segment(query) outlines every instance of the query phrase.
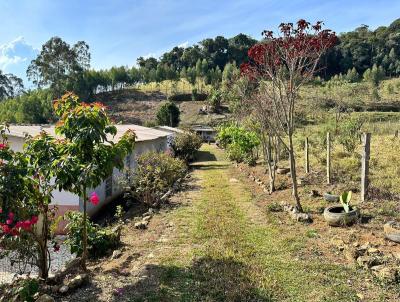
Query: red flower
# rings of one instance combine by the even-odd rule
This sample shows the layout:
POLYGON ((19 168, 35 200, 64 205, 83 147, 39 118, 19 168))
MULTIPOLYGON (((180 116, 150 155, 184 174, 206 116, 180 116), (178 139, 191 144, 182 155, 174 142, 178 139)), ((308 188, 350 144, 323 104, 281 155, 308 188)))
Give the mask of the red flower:
POLYGON ((13 222, 13 220, 11 219, 7 219, 6 222, 7 225, 11 225, 13 222))
POLYGON ((3 143, 0 143, 0 150, 6 149, 7 147, 7 145, 3 143))
POLYGON ((8 216, 9 218, 9 219, 13 220, 14 218, 14 213, 13 212, 9 212, 8 216))
POLYGON ((30 222, 32 225, 37 223, 38 221, 38 216, 32 216, 31 220, 30 221, 30 222))
POLYGON ((96 192, 92 192, 90 196, 89 200, 93 205, 97 205, 99 202, 100 201, 98 195, 97 196, 96 192))
POLYGON ((58 252, 60 249, 60 244, 59 246, 56 242, 53 247, 54 251, 54 252, 58 252))
POLYGON ((0 215, 3 211, 2 208, 0 208, 0 215))
POLYGON ((5 234, 9 234, 11 230, 11 228, 7 225, 3 224, 2 227, 2 229, 5 234))

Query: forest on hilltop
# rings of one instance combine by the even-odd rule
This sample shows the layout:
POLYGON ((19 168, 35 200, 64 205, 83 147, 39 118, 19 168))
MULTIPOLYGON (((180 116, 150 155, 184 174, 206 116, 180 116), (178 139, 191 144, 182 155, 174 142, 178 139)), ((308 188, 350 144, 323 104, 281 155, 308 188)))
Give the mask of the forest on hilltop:
MULTIPOLYGON (((231 38, 220 36, 205 39, 189 47, 176 47, 157 58, 138 57, 136 67, 115 66, 109 69, 95 70, 90 67, 90 46, 82 40, 71 46, 59 37, 53 37, 43 45, 38 57, 32 61, 27 71, 27 76, 39 91, 24 91, 22 80, 14 75, 0 72, 0 103, 1 120, 13 122, 42 122, 51 118, 51 112, 46 100, 61 96, 66 91, 73 91, 85 99, 89 99, 100 92, 120 90, 128 86, 142 85, 148 83, 160 83, 166 80, 176 82, 184 79, 192 86, 193 92, 197 93, 196 83, 201 82, 217 89, 225 77, 243 63, 248 61, 247 50, 255 44, 263 42, 241 33, 231 38)), ((400 18, 388 25, 372 30, 365 24, 352 31, 340 34, 336 45, 326 53, 320 61, 321 67, 319 75, 322 80, 328 80, 335 76, 345 75, 351 82, 371 73, 381 77, 398 77, 400 73, 400 18)))

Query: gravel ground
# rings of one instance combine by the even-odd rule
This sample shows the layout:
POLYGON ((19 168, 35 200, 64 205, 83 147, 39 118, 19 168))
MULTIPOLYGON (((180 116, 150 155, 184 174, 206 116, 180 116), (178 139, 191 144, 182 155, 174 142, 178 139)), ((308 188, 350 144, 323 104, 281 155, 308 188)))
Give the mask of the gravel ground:
MULTIPOLYGON (((10 257, 0 259, 0 284, 6 283, 10 283, 12 281, 13 277, 19 274, 24 274, 37 275, 38 271, 37 267, 28 265, 25 268, 17 264, 12 265, 10 257)), ((54 273, 62 268, 64 264, 75 257, 75 255, 71 254, 68 247, 64 244, 60 243, 60 249, 58 252, 54 252, 52 248, 50 248, 51 262, 50 273, 54 273)))

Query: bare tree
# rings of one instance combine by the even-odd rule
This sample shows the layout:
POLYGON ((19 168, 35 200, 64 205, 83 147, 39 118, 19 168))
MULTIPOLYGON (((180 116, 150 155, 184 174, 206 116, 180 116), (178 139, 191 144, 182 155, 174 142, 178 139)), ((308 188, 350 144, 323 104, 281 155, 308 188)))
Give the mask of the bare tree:
POLYGON ((299 97, 299 91, 301 87, 312 79, 317 69, 320 58, 327 49, 335 45, 337 38, 335 33, 329 30, 322 30, 322 21, 312 25, 304 20, 299 20, 295 26, 291 23, 283 23, 279 25, 280 35, 275 38, 272 31, 263 31, 264 40, 260 43, 253 46, 248 53, 250 62, 241 65, 241 73, 258 84, 258 91, 255 97, 263 99, 262 104, 263 121, 266 128, 270 130, 272 135, 277 137, 283 146, 289 151, 290 166, 293 189, 293 194, 298 210, 302 211, 300 200, 297 187, 295 153, 294 155, 293 136, 295 128, 296 103, 299 97))

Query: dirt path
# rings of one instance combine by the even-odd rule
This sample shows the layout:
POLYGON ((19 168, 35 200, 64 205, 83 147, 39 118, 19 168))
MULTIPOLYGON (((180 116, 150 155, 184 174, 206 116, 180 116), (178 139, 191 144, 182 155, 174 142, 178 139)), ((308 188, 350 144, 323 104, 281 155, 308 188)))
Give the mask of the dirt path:
MULTIPOLYGON (((331 263, 316 252, 314 256, 301 258, 303 250, 310 245, 310 240, 304 233, 288 232, 281 222, 258 207, 247 184, 241 180, 237 172, 230 163, 224 161, 222 152, 214 147, 206 145, 202 149, 199 160, 194 166, 194 170, 185 190, 174 197, 170 207, 155 215, 146 231, 135 230, 132 224, 126 225, 123 232, 124 252, 119 259, 102 261, 90 268, 94 273, 92 285, 63 301, 333 301, 359 301, 360 291, 364 290, 362 272, 341 264, 331 263)), ((377 292, 374 301, 388 301, 374 284, 367 290, 377 292)))

